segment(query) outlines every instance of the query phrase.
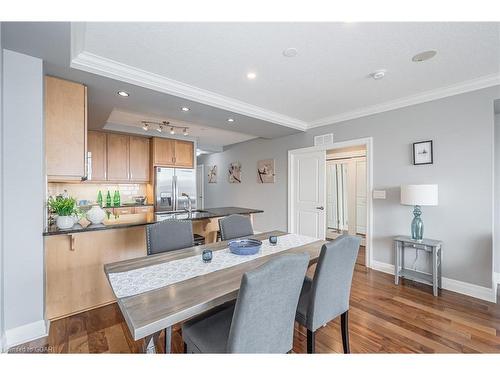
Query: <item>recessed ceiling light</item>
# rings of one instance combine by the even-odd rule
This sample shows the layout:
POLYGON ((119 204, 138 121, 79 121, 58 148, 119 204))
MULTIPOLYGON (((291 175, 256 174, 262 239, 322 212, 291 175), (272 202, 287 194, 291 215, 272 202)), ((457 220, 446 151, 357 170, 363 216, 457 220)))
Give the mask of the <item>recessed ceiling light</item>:
POLYGON ((124 91, 118 91, 117 94, 123 97, 129 97, 130 94, 128 92, 124 91))
POLYGON ((232 123, 233 121, 234 123, 234 119, 232 118, 228 118, 227 121, 232 123))
POLYGON ((185 112, 189 111, 190 109, 187 107, 182 107, 181 110, 185 112))
POLYGON ((375 80, 379 80, 385 77, 385 75, 387 71, 384 69, 380 69, 370 74, 370 77, 374 79, 375 80))
POLYGON ((256 74, 255 72, 251 72, 247 73, 247 78, 251 80, 255 79, 257 75, 256 74))
POLYGON ((434 57, 437 53, 437 51, 433 50, 427 50, 429 51, 424 51, 420 53, 419 53, 412 57, 412 61, 415 62, 422 62, 430 59, 434 57))
POLYGON ((287 48, 283 51, 283 55, 286 57, 295 57, 298 53, 297 49, 292 47, 288 48, 287 48))

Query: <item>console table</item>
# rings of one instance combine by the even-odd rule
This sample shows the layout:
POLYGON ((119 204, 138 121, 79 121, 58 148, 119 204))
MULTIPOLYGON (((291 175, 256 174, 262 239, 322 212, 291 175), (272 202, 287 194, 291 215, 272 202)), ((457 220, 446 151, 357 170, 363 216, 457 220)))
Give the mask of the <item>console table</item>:
POLYGON ((433 295, 438 296, 438 288, 441 288, 441 263, 442 241, 429 239, 424 239, 420 241, 415 240, 407 236, 398 236, 394 238, 395 260, 395 284, 398 285, 400 277, 427 284, 433 286, 433 295), (404 268, 404 252, 405 248, 410 248, 419 251, 423 251, 432 255, 432 269, 430 274, 423 272, 404 268))

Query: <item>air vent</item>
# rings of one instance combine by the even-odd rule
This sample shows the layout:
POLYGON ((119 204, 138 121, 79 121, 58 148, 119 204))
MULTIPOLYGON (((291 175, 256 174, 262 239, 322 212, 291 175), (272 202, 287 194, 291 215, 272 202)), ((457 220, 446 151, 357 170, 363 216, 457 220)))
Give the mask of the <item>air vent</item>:
POLYGON ((333 137, 333 133, 331 133, 329 134, 319 135, 314 137, 314 146, 319 146, 330 145, 334 143, 333 137))

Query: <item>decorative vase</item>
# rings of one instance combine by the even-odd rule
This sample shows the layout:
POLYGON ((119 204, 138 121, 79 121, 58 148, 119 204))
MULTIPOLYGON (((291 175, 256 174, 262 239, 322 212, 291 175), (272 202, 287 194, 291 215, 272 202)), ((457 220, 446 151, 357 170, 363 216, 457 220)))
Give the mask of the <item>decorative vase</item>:
POLYGON ((74 218, 71 216, 57 216, 56 223, 57 227, 60 229, 68 229, 72 227, 75 223, 74 218))
POLYGON ((423 222, 420 216, 421 216, 421 211, 420 206, 416 205, 413 212, 414 216, 414 217, 411 224, 411 229, 412 239, 419 241, 423 240, 423 228, 424 230, 423 222))
POLYGON ((94 205, 86 214, 86 218, 93 224, 101 224, 103 221, 105 217, 105 211, 98 205, 94 205))

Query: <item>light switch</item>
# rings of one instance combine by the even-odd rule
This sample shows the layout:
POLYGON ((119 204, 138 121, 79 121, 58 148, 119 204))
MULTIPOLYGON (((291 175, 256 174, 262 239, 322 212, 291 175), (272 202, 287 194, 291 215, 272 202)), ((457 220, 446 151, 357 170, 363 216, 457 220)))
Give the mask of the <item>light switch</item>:
POLYGON ((373 190, 373 199, 386 199, 386 191, 384 190, 373 190))

